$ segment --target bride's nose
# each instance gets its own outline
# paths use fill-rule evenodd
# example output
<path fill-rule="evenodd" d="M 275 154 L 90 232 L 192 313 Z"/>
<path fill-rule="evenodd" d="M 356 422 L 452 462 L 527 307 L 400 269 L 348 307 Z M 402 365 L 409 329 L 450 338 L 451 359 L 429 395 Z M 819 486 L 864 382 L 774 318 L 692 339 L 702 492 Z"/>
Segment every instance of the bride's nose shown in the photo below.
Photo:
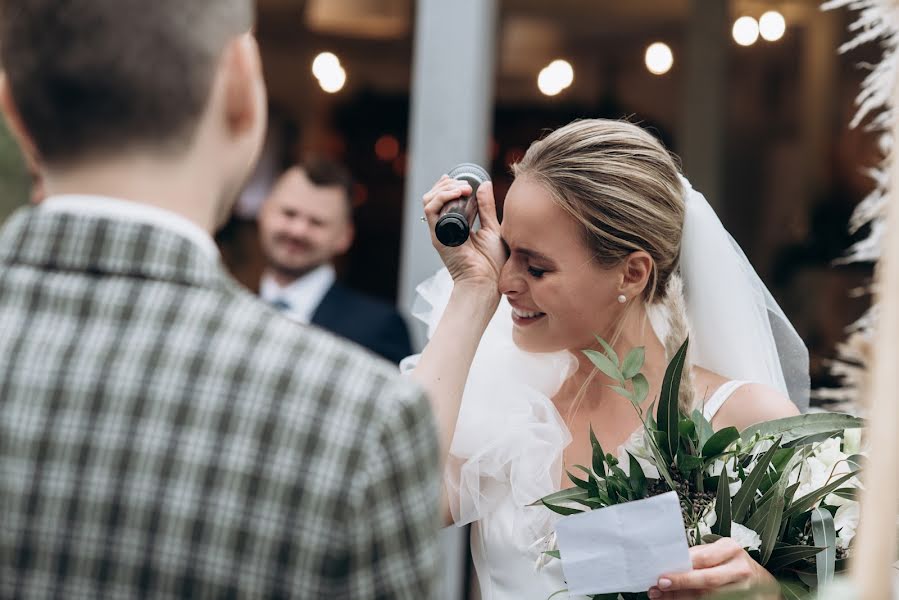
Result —
<path fill-rule="evenodd" d="M 498 286 L 500 293 L 509 296 L 514 296 L 523 291 L 524 281 L 520 274 L 517 273 L 512 259 L 506 261 L 501 270 L 498 282 Z"/>

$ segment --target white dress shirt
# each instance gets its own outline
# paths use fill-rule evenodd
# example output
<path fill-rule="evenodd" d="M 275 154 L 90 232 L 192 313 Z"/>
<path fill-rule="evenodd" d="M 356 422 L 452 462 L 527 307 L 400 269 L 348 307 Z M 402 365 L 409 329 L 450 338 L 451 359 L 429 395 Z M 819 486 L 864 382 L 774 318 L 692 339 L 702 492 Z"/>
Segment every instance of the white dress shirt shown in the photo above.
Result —
<path fill-rule="evenodd" d="M 288 306 L 284 314 L 293 320 L 307 324 L 311 322 L 312 317 L 336 279 L 336 272 L 333 266 L 329 264 L 325 264 L 283 287 L 278 284 L 271 275 L 265 274 L 261 280 L 260 289 L 260 295 L 263 300 L 271 304 L 282 302 Z"/>
<path fill-rule="evenodd" d="M 218 261 L 220 257 L 219 251 L 211 235 L 206 231 L 188 219 L 173 212 L 145 204 L 121 199 L 90 195 L 57 195 L 48 197 L 39 205 L 38 210 L 48 213 L 66 213 L 81 216 L 88 216 L 143 223 L 165 229 L 191 241 L 212 259 Z"/>

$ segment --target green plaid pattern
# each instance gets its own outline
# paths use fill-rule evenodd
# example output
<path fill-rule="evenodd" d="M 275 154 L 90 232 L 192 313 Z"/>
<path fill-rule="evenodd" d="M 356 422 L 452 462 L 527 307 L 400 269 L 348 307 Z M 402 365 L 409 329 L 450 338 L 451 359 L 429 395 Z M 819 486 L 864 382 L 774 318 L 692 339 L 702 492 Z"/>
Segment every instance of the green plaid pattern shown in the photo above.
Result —
<path fill-rule="evenodd" d="M 395 368 L 319 330 L 296 326 L 233 283 L 218 263 L 177 234 L 147 225 L 23 209 L 0 232 L 0 598 L 432 598 L 436 571 L 439 494 L 438 442 L 431 412 L 422 392 L 396 375 Z"/>

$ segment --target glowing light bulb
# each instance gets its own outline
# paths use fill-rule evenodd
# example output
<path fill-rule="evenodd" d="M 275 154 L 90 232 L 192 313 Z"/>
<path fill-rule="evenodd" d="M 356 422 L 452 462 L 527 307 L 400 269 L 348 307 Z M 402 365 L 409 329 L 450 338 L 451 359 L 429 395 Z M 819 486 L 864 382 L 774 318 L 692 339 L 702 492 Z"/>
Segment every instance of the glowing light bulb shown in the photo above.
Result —
<path fill-rule="evenodd" d="M 732 32 L 733 38 L 740 46 L 750 46 L 756 42 L 759 36 L 759 26 L 758 21 L 752 17 L 744 16 L 736 20 L 733 26 Z"/>
<path fill-rule="evenodd" d="M 323 90 L 328 93 L 335 93 L 341 90 L 344 86 L 346 82 L 347 76 L 345 71 L 342 67 L 338 66 L 336 70 L 327 72 L 323 77 L 319 78 L 319 83 L 322 89 Z"/>
<path fill-rule="evenodd" d="M 332 73 L 340 68 L 340 62 L 337 56 L 330 52 L 322 52 L 315 57 L 312 64 L 312 73 L 317 79 L 321 79 L 327 77 L 329 73 Z"/>
<path fill-rule="evenodd" d="M 671 49 L 668 45 L 661 42 L 652 43 L 646 50 L 645 55 L 645 64 L 650 73 L 657 75 L 662 75 L 668 72 L 672 68 L 674 60 L 673 53 Z"/>
<path fill-rule="evenodd" d="M 767 41 L 772 42 L 780 40 L 786 32 L 786 22 L 782 14 L 776 11 L 770 11 L 763 14 L 759 20 L 759 29 L 761 37 Z"/>
<path fill-rule="evenodd" d="M 552 62 L 548 66 L 541 70 L 538 76 L 538 87 L 542 93 L 548 96 L 555 96 L 572 84 L 574 79 L 574 72 L 571 64 L 564 60 L 559 59 Z"/>

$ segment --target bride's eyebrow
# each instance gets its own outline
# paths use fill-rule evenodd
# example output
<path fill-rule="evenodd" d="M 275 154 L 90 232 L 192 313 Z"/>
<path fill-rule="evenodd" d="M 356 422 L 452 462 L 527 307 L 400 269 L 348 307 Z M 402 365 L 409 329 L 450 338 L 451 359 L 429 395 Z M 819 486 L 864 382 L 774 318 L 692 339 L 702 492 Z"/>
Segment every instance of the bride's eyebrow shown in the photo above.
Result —
<path fill-rule="evenodd" d="M 533 259 L 547 263 L 554 266 L 555 262 L 552 258 L 540 252 L 527 248 L 520 247 L 515 249 L 515 253 L 521 254 Z"/>

